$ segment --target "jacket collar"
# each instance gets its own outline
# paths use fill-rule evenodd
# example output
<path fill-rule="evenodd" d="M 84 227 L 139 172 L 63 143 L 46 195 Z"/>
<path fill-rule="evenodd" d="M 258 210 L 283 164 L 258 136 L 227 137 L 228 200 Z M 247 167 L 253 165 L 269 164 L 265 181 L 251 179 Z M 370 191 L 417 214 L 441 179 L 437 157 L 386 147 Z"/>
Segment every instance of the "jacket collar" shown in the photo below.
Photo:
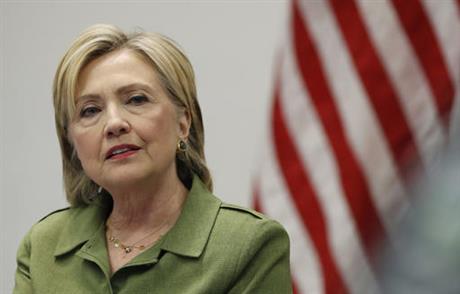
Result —
<path fill-rule="evenodd" d="M 215 222 L 221 203 L 221 201 L 210 193 L 205 186 L 197 176 L 195 176 L 193 182 L 191 190 L 190 190 L 179 218 L 174 226 L 165 236 L 161 248 L 176 254 L 192 257 L 199 257 L 203 251 L 206 245 Z"/>
<path fill-rule="evenodd" d="M 90 204 L 86 206 L 77 207 L 70 210 L 71 214 L 66 224 L 63 224 L 63 228 L 54 252 L 54 256 L 62 255 L 71 251 L 76 247 L 94 237 L 107 218 L 110 211 L 111 203 L 111 199 L 107 199 L 111 196 L 101 196 L 96 199 Z"/>
<path fill-rule="evenodd" d="M 194 175 L 192 186 L 187 196 L 180 216 L 173 228 L 164 236 L 161 245 L 161 249 L 180 255 L 192 257 L 199 257 L 203 251 L 206 245 L 220 207 L 221 201 L 210 193 L 200 179 Z M 87 206 L 79 208 L 72 209 L 68 222 L 65 224 L 54 253 L 55 256 L 62 255 L 71 251 L 83 243 L 93 238 L 101 238 L 97 233 L 99 228 L 105 221 L 111 208 L 111 199 L 107 199 L 103 196 Z"/>

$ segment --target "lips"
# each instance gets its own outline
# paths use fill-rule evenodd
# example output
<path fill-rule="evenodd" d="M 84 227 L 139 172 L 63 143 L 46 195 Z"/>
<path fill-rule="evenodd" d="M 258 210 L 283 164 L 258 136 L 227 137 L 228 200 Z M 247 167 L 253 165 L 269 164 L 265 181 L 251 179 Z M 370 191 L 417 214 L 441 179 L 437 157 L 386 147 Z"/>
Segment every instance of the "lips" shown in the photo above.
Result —
<path fill-rule="evenodd" d="M 109 159 L 115 156 L 120 156 L 118 155 L 124 154 L 142 149 L 140 147 L 135 145 L 129 144 L 120 144 L 122 145 L 117 145 L 111 148 L 107 151 L 105 159 Z"/>

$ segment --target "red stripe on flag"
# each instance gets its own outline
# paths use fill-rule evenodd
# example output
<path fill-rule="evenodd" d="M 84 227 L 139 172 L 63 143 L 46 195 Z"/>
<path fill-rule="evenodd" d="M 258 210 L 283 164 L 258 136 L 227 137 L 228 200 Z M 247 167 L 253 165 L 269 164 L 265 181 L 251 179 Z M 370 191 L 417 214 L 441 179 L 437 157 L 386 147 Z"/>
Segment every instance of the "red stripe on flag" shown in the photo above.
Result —
<path fill-rule="evenodd" d="M 413 47 L 419 61 L 428 80 L 430 86 L 435 97 L 435 100 L 439 114 L 447 128 L 453 103 L 454 91 L 453 83 L 450 76 L 438 42 L 427 15 L 419 0 L 393 0 L 393 3 L 399 16 L 400 21 Z"/>
<path fill-rule="evenodd" d="M 355 66 L 379 121 L 396 162 L 397 162 L 403 177 L 407 176 L 408 169 L 414 168 L 414 163 L 421 164 L 419 153 L 406 119 L 405 115 L 401 107 L 398 96 L 371 41 L 366 29 L 362 18 L 354 2 L 355 1 L 330 0 L 335 15 L 343 36 L 353 60 Z"/>
<path fill-rule="evenodd" d="M 292 284 L 293 294 L 300 294 L 300 291 L 299 293 L 298 288 L 294 281 L 292 281 Z"/>
<path fill-rule="evenodd" d="M 300 216 L 307 234 L 310 236 L 320 262 L 325 285 L 325 293 L 346 293 L 346 289 L 338 270 L 334 259 L 331 254 L 324 214 L 312 188 L 310 181 L 301 164 L 302 161 L 295 148 L 282 116 L 279 93 L 279 84 L 275 90 L 275 102 L 272 116 L 274 144 L 279 165 L 288 190 L 294 204 Z"/>
<path fill-rule="evenodd" d="M 361 240 L 365 247 L 368 257 L 372 260 L 375 243 L 379 237 L 385 240 L 385 231 L 380 219 L 376 208 L 371 198 L 369 189 L 362 170 L 357 161 L 347 141 L 336 105 L 335 104 L 318 55 L 308 31 L 305 27 L 297 5 L 297 1 L 294 1 L 294 7 L 293 24 L 295 53 L 302 77 L 306 87 L 310 93 L 317 113 L 318 113 L 325 130 L 329 143 L 333 149 L 346 199 L 358 229 Z"/>

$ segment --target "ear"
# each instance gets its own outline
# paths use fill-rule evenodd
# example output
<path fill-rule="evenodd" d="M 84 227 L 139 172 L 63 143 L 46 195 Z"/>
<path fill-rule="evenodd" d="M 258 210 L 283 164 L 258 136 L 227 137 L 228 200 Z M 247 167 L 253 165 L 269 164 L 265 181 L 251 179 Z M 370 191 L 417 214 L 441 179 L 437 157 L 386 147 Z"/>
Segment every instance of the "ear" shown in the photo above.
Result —
<path fill-rule="evenodd" d="M 191 124 L 191 117 L 189 112 L 188 109 L 183 109 L 183 110 L 179 112 L 178 123 L 178 132 L 179 136 L 181 139 L 185 139 L 189 136 L 189 132 Z"/>

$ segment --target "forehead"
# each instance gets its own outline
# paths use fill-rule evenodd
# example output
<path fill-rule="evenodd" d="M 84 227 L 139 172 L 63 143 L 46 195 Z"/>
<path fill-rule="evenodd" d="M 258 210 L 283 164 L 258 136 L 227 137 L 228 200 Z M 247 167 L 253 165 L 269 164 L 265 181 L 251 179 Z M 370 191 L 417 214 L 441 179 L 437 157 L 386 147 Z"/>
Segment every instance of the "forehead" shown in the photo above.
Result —
<path fill-rule="evenodd" d="M 101 56 L 91 61 L 81 70 L 77 80 L 76 89 L 76 97 L 83 95 L 90 94 L 101 90 L 105 87 L 114 88 L 137 83 L 149 85 L 153 88 L 158 88 L 160 87 L 158 78 L 153 66 L 146 57 L 129 49 L 120 49 Z"/>

